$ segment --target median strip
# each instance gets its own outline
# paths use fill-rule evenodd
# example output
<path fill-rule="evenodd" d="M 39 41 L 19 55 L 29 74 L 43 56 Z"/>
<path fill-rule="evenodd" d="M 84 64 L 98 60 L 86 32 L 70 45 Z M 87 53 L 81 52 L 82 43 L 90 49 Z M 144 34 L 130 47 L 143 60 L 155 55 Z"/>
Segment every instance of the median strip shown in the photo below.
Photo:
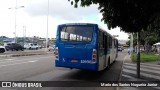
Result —
<path fill-rule="evenodd" d="M 17 54 L 13 54 L 3 55 L 5 54 L 1 55 L 0 56 L 1 57 L 14 57 L 27 56 L 39 55 L 52 54 L 54 53 L 50 52 L 42 52 L 40 53 L 27 53 Z"/>

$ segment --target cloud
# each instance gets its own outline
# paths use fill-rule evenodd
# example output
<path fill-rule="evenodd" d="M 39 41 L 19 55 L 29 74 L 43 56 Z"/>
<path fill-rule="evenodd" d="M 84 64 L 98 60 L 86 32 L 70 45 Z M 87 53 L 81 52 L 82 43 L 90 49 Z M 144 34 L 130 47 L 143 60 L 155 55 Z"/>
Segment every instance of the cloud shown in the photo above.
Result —
<path fill-rule="evenodd" d="M 87 7 L 83 8 L 85 7 L 74 8 L 74 6 L 71 6 L 70 2 L 67 1 L 69 0 L 49 0 L 49 15 L 54 18 L 62 18 L 60 19 L 75 21 L 80 20 L 87 16 L 97 16 L 99 12 L 98 10 L 98 6 L 96 5 L 92 5 L 89 7 Z M 31 0 L 33 1 L 32 3 L 28 3 L 28 5 L 26 9 L 26 10 L 30 15 L 35 16 L 47 15 L 47 10 L 48 0 Z"/>

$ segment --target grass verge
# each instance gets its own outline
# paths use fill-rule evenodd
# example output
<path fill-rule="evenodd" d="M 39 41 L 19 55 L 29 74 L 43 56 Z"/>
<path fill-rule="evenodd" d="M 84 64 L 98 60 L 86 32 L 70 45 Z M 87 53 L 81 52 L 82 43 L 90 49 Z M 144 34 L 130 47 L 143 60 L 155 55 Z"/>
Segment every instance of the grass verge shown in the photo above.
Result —
<path fill-rule="evenodd" d="M 157 55 L 154 53 L 148 53 L 148 54 L 143 52 L 141 53 L 140 54 L 140 62 L 151 62 L 159 60 L 158 59 L 158 55 Z M 131 57 L 132 61 L 132 62 L 136 62 L 137 60 L 137 54 L 135 53 L 133 53 Z"/>

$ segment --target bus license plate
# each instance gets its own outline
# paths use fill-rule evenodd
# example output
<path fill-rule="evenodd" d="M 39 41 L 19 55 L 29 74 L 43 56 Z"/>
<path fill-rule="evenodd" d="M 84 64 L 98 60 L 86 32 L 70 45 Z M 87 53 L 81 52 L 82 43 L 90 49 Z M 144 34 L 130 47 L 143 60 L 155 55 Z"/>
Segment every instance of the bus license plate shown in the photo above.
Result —
<path fill-rule="evenodd" d="M 71 62 L 78 62 L 78 60 L 71 60 Z"/>

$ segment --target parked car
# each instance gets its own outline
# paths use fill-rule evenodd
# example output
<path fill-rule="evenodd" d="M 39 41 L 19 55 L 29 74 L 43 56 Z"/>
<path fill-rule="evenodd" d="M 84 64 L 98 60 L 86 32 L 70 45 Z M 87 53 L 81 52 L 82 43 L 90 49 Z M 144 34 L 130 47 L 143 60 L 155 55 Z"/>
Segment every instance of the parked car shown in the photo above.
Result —
<path fill-rule="evenodd" d="M 0 53 L 4 53 L 5 51 L 5 47 L 4 46 L 0 46 Z"/>
<path fill-rule="evenodd" d="M 19 44 L 15 43 L 8 43 L 8 45 L 7 43 L 5 47 L 7 51 L 12 50 L 12 51 L 16 50 L 16 51 L 20 50 L 23 51 L 24 49 L 24 47 Z"/>
<path fill-rule="evenodd" d="M 55 54 L 55 45 L 51 45 L 48 47 L 48 51 L 53 51 Z"/>
<path fill-rule="evenodd" d="M 38 49 L 39 47 L 39 45 L 38 44 L 30 43 L 26 43 L 24 46 L 25 49 L 33 50 L 34 49 Z"/>
<path fill-rule="evenodd" d="M 42 46 L 40 45 L 37 46 L 39 47 L 37 48 L 42 49 Z"/>

